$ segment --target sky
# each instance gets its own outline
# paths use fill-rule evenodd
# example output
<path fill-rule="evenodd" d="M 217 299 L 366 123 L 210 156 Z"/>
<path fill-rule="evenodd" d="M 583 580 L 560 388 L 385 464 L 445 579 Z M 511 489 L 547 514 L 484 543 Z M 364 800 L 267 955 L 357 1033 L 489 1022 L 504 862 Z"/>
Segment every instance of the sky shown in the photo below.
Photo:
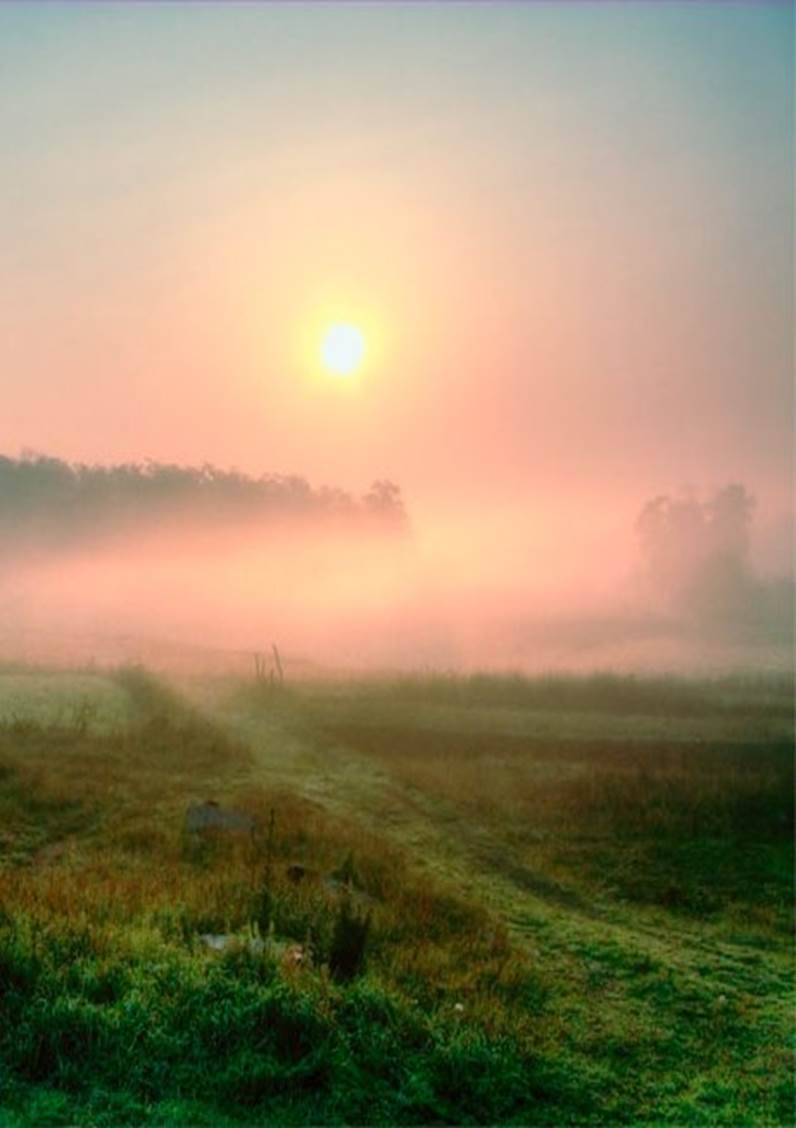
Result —
<path fill-rule="evenodd" d="M 793 7 L 782 3 L 370 4 L 23 4 L 0 4 L 0 453 L 27 448 L 78 461 L 162 460 L 285 473 L 359 492 L 382 476 L 400 483 L 412 514 L 469 522 L 473 538 L 532 514 L 548 540 L 592 553 L 654 494 L 742 481 L 758 499 L 761 544 L 780 563 L 789 553 L 793 432 Z M 357 324 L 368 342 L 364 365 L 353 378 L 331 377 L 317 362 L 320 333 L 335 320 Z"/>

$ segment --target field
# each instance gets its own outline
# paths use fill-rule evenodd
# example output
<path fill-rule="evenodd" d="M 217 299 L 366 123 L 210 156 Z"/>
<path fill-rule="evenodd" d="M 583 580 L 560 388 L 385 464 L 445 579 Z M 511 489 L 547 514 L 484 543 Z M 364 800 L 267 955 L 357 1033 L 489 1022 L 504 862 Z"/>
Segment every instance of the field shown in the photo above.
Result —
<path fill-rule="evenodd" d="M 276 685 L 215 677 L 164 682 L 139 669 L 68 672 L 8 667 L 0 679 L 0 1124 L 258 1123 L 789 1124 L 793 1119 L 793 683 L 780 675 L 696 681 L 615 677 L 428 676 Z M 255 831 L 187 832 L 186 808 L 209 799 L 254 818 Z"/>

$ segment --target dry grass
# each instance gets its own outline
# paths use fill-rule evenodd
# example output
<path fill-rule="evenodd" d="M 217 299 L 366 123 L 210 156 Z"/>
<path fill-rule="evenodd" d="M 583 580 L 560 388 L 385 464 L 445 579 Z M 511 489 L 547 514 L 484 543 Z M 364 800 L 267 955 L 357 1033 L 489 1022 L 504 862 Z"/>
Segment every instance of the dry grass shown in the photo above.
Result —
<path fill-rule="evenodd" d="M 279 722 L 265 728 L 276 745 L 292 732 L 298 757 L 280 781 L 278 748 L 266 760 L 221 720 L 210 721 L 139 670 L 118 674 L 132 717 L 127 724 L 23 720 L 0 724 L 0 999 L 10 1018 L 0 1042 L 0 1101 L 25 1123 L 222 1122 L 227 1114 L 262 1122 L 557 1123 L 671 1119 L 776 1122 L 789 1100 L 781 1054 L 782 1014 L 764 1002 L 780 989 L 792 818 L 791 758 L 782 744 L 543 740 L 510 734 L 428 729 L 413 709 L 398 724 L 375 722 L 371 699 L 365 724 L 344 689 L 317 704 L 306 693 L 238 696 L 238 705 Z M 248 811 L 259 825 L 255 835 L 186 836 L 182 825 L 188 803 L 210 798 Z M 368 786 L 385 788 L 378 809 L 429 821 L 429 833 L 417 841 L 387 833 L 359 807 L 355 768 L 378 766 Z M 334 982 L 335 952 L 346 912 L 370 923 L 362 966 L 351 983 Z M 516 906 L 553 908 L 531 919 L 533 942 L 520 943 L 503 915 L 480 899 L 491 880 L 516 893 Z M 342 793 L 334 815 L 321 787 L 303 793 L 285 782 L 302 770 L 340 771 Z M 472 893 L 445 873 L 446 855 L 417 854 L 447 839 L 473 868 Z M 618 931 L 605 931 L 588 909 L 593 899 L 625 908 Z M 660 938 L 649 941 L 650 918 L 642 916 L 634 934 L 636 905 L 651 905 L 667 917 Z M 666 935 L 679 919 L 694 931 L 690 947 L 677 955 Z M 741 920 L 759 964 L 727 946 Z M 235 935 L 238 941 L 221 955 L 205 949 L 202 933 Z M 714 955 L 698 928 L 712 914 L 724 946 Z"/>

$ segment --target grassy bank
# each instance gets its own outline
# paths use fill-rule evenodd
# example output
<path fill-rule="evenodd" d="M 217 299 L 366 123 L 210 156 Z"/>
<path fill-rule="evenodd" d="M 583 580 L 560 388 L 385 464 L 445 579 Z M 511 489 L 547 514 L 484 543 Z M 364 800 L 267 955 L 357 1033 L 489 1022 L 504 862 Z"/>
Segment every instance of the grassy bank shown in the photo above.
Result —
<path fill-rule="evenodd" d="M 181 695 L 137 670 L 81 681 L 72 712 L 37 712 L 70 675 L 13 672 L 14 710 L 0 718 L 0 1123 L 276 1122 L 349 1123 L 585 1123 L 592 1122 L 785 1123 L 791 1120 L 791 936 L 793 791 L 786 686 L 761 680 L 707 685 L 566 679 L 556 686 L 513 679 L 408 679 L 292 689 L 195 684 Z M 186 833 L 185 808 L 209 798 L 253 817 L 255 833 Z"/>

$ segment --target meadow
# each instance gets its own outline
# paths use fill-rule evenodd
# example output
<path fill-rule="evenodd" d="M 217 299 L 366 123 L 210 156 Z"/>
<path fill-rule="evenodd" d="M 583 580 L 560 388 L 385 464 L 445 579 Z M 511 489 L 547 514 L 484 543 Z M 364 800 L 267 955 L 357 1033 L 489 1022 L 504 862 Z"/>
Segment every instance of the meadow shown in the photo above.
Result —
<path fill-rule="evenodd" d="M 0 669 L 0 1124 L 450 1123 L 455 1124 L 790 1124 L 793 1119 L 793 681 L 779 674 L 704 679 L 440 674 L 279 684 L 221 676 L 163 680 L 141 669 L 65 671 L 19 667 Z M 187 832 L 186 809 L 209 800 L 253 817 L 254 832 Z"/>

